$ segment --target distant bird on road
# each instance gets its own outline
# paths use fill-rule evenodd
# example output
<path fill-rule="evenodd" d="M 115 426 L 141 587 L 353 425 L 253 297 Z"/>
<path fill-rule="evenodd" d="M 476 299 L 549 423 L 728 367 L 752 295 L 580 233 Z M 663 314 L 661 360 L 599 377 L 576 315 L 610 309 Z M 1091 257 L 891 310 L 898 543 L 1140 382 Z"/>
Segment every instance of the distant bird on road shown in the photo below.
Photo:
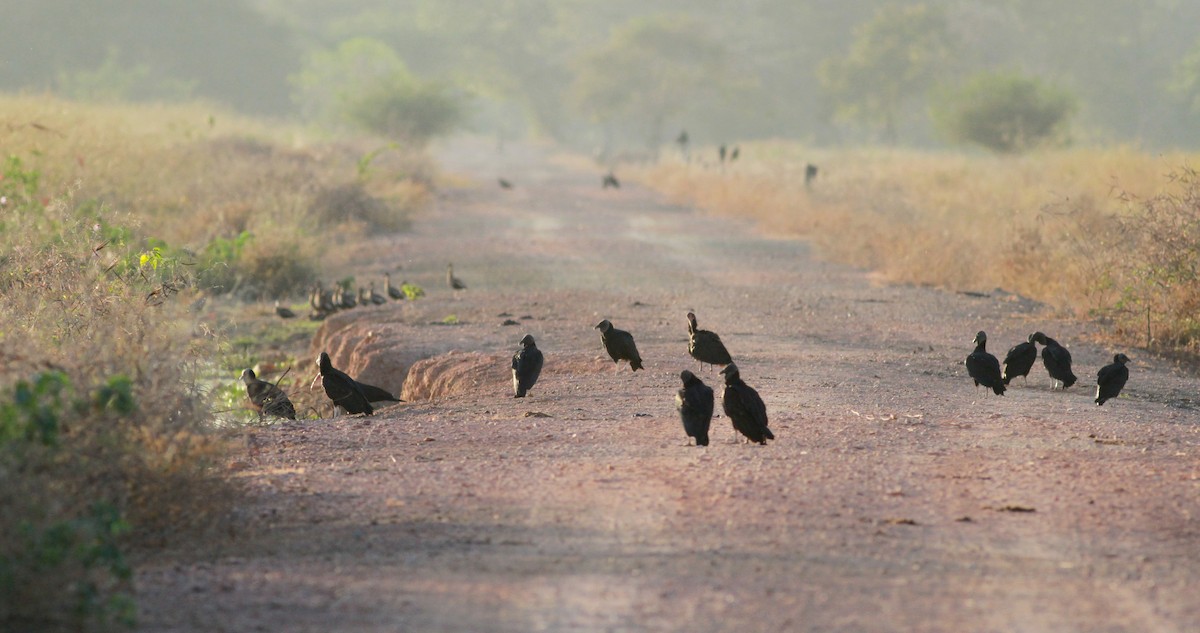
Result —
<path fill-rule="evenodd" d="M 252 369 L 244 369 L 239 380 L 245 385 L 248 397 L 254 409 L 259 413 L 260 417 L 264 414 L 285 419 L 296 420 L 295 408 L 284 392 L 272 383 L 258 379 Z"/>
<path fill-rule="evenodd" d="M 619 189 L 621 185 L 611 170 L 602 178 L 602 189 L 613 188 Z"/>
<path fill-rule="evenodd" d="M 765 404 L 757 392 L 741 379 L 739 370 L 736 365 L 731 363 L 720 372 L 725 375 L 725 386 L 722 403 L 724 411 L 731 421 L 734 428 L 753 443 L 765 444 L 767 439 L 776 439 L 768 426 L 768 419 Z"/>
<path fill-rule="evenodd" d="M 1072 360 L 1070 352 L 1054 339 L 1047 336 L 1041 332 L 1036 332 L 1033 336 L 1034 341 L 1040 343 L 1044 346 L 1041 352 L 1043 363 L 1054 382 L 1052 384 L 1052 389 L 1058 388 L 1060 384 L 1063 390 L 1072 386 L 1077 381 L 1077 377 L 1073 374 L 1071 366 Z"/>
<path fill-rule="evenodd" d="M 606 319 L 598 323 L 594 328 L 600 330 L 602 342 L 607 352 L 614 362 L 619 364 L 619 360 L 628 360 L 633 372 L 643 368 L 642 361 L 633 338 L 629 332 L 614 328 L 610 321 Z"/>
<path fill-rule="evenodd" d="M 401 300 L 405 299 L 405 295 L 402 290 L 396 287 L 391 285 L 390 273 L 384 273 L 384 294 L 394 300 Z"/>
<path fill-rule="evenodd" d="M 805 171 L 805 187 L 810 189 L 813 182 L 816 178 L 818 174 L 818 167 L 811 163 L 807 163 Z"/>
<path fill-rule="evenodd" d="M 686 434 L 690 437 L 695 438 L 696 446 L 707 446 L 709 442 L 708 434 L 714 410 L 714 391 L 688 370 L 683 370 L 680 375 L 683 387 L 677 391 L 676 404 Z"/>
<path fill-rule="evenodd" d="M 735 146 L 730 153 L 729 160 L 731 163 L 735 161 L 739 158 L 740 152 L 740 146 Z"/>
<path fill-rule="evenodd" d="M 1005 385 L 1009 384 L 1014 377 L 1021 376 L 1027 380 L 1027 376 L 1038 356 L 1038 352 L 1032 333 L 1026 341 L 1010 348 L 1003 362 L 1003 381 Z"/>
<path fill-rule="evenodd" d="M 295 318 L 297 316 L 295 312 L 288 308 L 280 305 L 278 300 L 275 301 L 274 309 L 275 313 L 282 318 L 287 319 Z"/>
<path fill-rule="evenodd" d="M 387 303 L 388 299 L 383 295 L 376 293 L 374 281 L 369 282 L 368 296 L 371 303 L 375 305 L 381 305 Z"/>
<path fill-rule="evenodd" d="M 1107 400 L 1117 397 L 1128 380 L 1129 374 L 1127 366 L 1129 359 L 1125 354 L 1116 354 L 1113 359 L 1113 363 L 1100 369 L 1097 375 L 1097 390 L 1095 401 L 1097 405 L 1103 405 Z"/>
<path fill-rule="evenodd" d="M 727 154 L 727 148 L 725 144 L 721 144 L 718 149 L 719 162 L 723 164 L 725 163 Z"/>
<path fill-rule="evenodd" d="M 467 285 L 454 275 L 452 262 L 447 267 L 447 285 L 454 290 L 459 290 L 466 289 Z"/>
<path fill-rule="evenodd" d="M 356 381 L 347 374 L 333 367 L 329 355 L 323 350 L 317 360 L 319 371 L 309 388 L 315 387 L 318 380 L 322 382 L 326 394 L 334 404 L 352 414 L 362 413 L 368 415 L 374 414 L 374 409 L 370 403 L 386 401 L 397 402 L 403 401 L 384 389 Z"/>
<path fill-rule="evenodd" d="M 536 384 L 543 366 L 544 358 L 542 353 L 536 346 L 534 338 L 527 333 L 520 341 L 522 348 L 512 358 L 512 373 L 514 393 L 514 397 L 520 398 L 525 397 L 528 391 Z"/>
<path fill-rule="evenodd" d="M 718 335 L 712 331 L 699 329 L 697 325 L 697 319 L 693 312 L 687 312 L 689 338 L 688 351 L 691 356 L 702 364 L 706 363 L 713 365 L 729 365 L 732 361 L 730 355 Z"/>
<path fill-rule="evenodd" d="M 975 349 L 966 359 L 965 364 L 969 374 L 976 386 L 982 385 L 993 390 L 996 395 L 1004 395 L 1006 388 L 1001 372 L 1000 365 L 996 357 L 986 351 L 986 345 L 987 337 L 985 332 L 979 331 L 973 341 L 976 345 Z"/>
<path fill-rule="evenodd" d="M 511 182 L 503 178 L 498 178 L 498 183 L 501 188 L 506 189 L 512 189 L 513 187 Z"/>

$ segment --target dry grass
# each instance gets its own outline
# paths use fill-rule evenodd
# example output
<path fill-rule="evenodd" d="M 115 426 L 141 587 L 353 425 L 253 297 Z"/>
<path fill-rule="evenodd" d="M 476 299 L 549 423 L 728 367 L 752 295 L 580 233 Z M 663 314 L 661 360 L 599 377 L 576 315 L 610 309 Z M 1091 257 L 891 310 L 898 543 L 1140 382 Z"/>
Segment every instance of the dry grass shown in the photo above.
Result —
<path fill-rule="evenodd" d="M 44 97 L 0 97 L 0 267 L 0 517 L 0 628 L 86 630 L 124 621 L 133 614 L 129 568 L 124 555 L 128 548 L 164 545 L 219 527 L 237 500 L 237 486 L 228 471 L 232 435 L 214 425 L 216 403 L 210 387 L 228 349 L 228 331 L 237 329 L 237 310 L 203 326 L 188 309 L 200 290 L 255 298 L 292 296 L 316 279 L 327 231 L 342 235 L 403 229 L 433 180 L 430 164 L 422 155 L 370 141 L 304 145 L 301 130 L 246 120 L 207 106 L 85 105 Z M 348 189 L 371 211 L 365 214 L 332 213 L 318 203 L 325 191 Z"/>
<path fill-rule="evenodd" d="M 997 287 L 1029 296 L 1081 317 L 1128 318 L 1128 314 L 1114 310 L 1148 252 L 1143 207 L 1130 201 L 1195 194 L 1196 185 L 1169 176 L 1195 158 L 1183 154 L 1151 155 L 1127 147 L 1057 151 L 1013 157 L 928 153 L 900 150 L 813 150 L 789 143 L 763 143 L 743 147 L 741 161 L 723 167 L 669 160 L 640 171 L 638 178 L 679 202 L 696 205 L 712 212 L 755 219 L 767 230 L 809 236 L 826 257 L 879 272 L 890 281 L 935 285 L 953 289 L 988 290 Z M 1194 337 L 1167 335 L 1183 325 L 1164 310 L 1154 316 L 1165 340 L 1194 345 Z M 810 190 L 803 182 L 806 163 L 818 164 L 820 173 Z M 1145 337 L 1129 338 L 1134 329 L 1120 323 L 1113 330 L 1131 342 L 1146 344 Z M 1118 252 L 1128 266 L 1117 266 Z M 1143 244 L 1139 250 L 1128 249 L 1131 243 Z"/>

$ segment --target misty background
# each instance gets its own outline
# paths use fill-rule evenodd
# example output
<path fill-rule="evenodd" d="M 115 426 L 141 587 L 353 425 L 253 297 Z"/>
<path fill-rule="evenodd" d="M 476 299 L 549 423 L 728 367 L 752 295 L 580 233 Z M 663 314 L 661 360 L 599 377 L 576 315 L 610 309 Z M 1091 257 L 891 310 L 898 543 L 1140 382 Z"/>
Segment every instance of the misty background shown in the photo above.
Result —
<path fill-rule="evenodd" d="M 48 93 L 85 100 L 210 100 L 252 115 L 304 120 L 333 128 L 369 118 L 356 95 L 383 86 L 425 99 L 416 108 L 428 116 L 449 108 L 455 116 L 431 124 L 438 130 L 456 125 L 506 138 L 545 136 L 579 147 L 651 147 L 671 142 L 685 128 L 694 143 L 719 143 L 767 137 L 791 138 L 819 145 L 883 143 L 936 147 L 955 141 L 937 121 L 958 86 L 1016 77 L 1044 95 L 1070 120 L 1059 141 L 1078 143 L 1132 143 L 1156 148 L 1200 146 L 1200 1 L 1166 0 L 957 0 L 918 2 L 806 0 L 207 0 L 0 0 L 0 91 Z"/>

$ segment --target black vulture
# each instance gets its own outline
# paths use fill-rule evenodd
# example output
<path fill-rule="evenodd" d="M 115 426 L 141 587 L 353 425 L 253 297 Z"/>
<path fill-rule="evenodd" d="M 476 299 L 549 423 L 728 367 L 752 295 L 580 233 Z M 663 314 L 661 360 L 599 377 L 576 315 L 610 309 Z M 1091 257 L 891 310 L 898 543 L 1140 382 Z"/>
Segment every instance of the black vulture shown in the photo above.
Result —
<path fill-rule="evenodd" d="M 275 313 L 282 318 L 287 319 L 295 318 L 297 316 L 295 312 L 288 308 L 280 305 L 277 299 L 274 306 Z"/>
<path fill-rule="evenodd" d="M 466 289 L 467 286 L 458 278 L 453 274 L 453 266 L 452 263 L 447 266 L 447 285 L 454 290 L 459 290 Z"/>
<path fill-rule="evenodd" d="M 285 419 L 296 420 L 295 408 L 284 392 L 274 384 L 258 379 L 252 369 L 244 369 L 239 380 L 245 385 L 248 397 L 254 409 L 259 413 L 260 417 L 265 414 Z"/>
<path fill-rule="evenodd" d="M 1001 372 L 999 361 L 992 355 L 986 351 L 986 344 L 987 338 L 985 332 L 979 331 L 973 341 L 976 345 L 975 349 L 966 359 L 965 364 L 969 374 L 976 386 L 982 385 L 993 390 L 996 395 L 1004 395 L 1006 388 Z"/>
<path fill-rule="evenodd" d="M 384 296 L 375 292 L 375 286 L 373 281 L 369 282 L 368 297 L 373 305 L 381 305 L 387 303 L 388 299 Z"/>
<path fill-rule="evenodd" d="M 1127 366 L 1129 359 L 1125 354 L 1116 354 L 1113 359 L 1113 363 L 1100 369 L 1097 375 L 1097 391 L 1095 401 L 1097 405 L 1102 405 L 1109 399 L 1117 397 L 1128 380 L 1129 374 Z"/>
<path fill-rule="evenodd" d="M 638 351 L 632 335 L 628 332 L 614 328 L 609 320 L 604 319 L 593 328 L 600 330 L 602 342 L 609 356 L 617 363 L 621 360 L 628 360 L 632 369 L 635 373 L 638 369 L 643 369 L 642 360 Z"/>
<path fill-rule="evenodd" d="M 322 289 L 319 280 L 316 285 L 312 287 L 309 296 L 309 304 L 313 312 L 324 312 L 321 300 Z"/>
<path fill-rule="evenodd" d="M 365 307 L 371 304 L 372 302 L 371 296 L 368 293 L 367 288 L 360 286 L 358 286 L 357 301 L 358 305 Z"/>
<path fill-rule="evenodd" d="M 734 146 L 730 154 L 729 159 L 731 163 L 737 160 L 740 154 L 740 146 Z"/>
<path fill-rule="evenodd" d="M 1060 385 L 1063 390 L 1072 386 L 1077 380 L 1071 369 L 1072 358 L 1069 351 L 1055 340 L 1040 332 L 1036 332 L 1033 336 L 1033 340 L 1044 346 L 1041 352 L 1044 366 L 1053 380 L 1052 389 L 1056 388 Z"/>
<path fill-rule="evenodd" d="M 805 171 L 805 187 L 810 188 L 812 183 L 816 178 L 818 174 L 818 168 L 815 164 L 807 163 Z"/>
<path fill-rule="evenodd" d="M 1005 385 L 1009 384 L 1014 377 L 1021 376 L 1027 380 L 1027 376 L 1038 356 L 1032 333 L 1026 341 L 1010 348 L 1003 362 L 1003 380 Z"/>
<path fill-rule="evenodd" d="M 719 146 L 718 151 L 719 159 L 720 163 L 724 163 L 726 159 L 727 149 L 726 145 L 723 144 Z"/>
<path fill-rule="evenodd" d="M 696 446 L 707 446 L 709 442 L 708 434 L 714 410 L 714 393 L 712 388 L 706 385 L 690 371 L 684 369 L 680 375 L 683 387 L 676 394 L 676 404 L 686 435 L 695 438 Z"/>
<path fill-rule="evenodd" d="M 689 339 L 688 351 L 691 356 L 702 364 L 707 363 L 714 365 L 727 365 L 733 361 L 718 334 L 710 331 L 698 329 L 696 317 L 693 312 L 687 312 Z"/>
<path fill-rule="evenodd" d="M 360 291 L 357 295 L 352 291 L 347 291 L 346 289 L 339 287 L 340 296 L 341 296 L 340 304 L 342 308 L 349 309 L 353 308 L 363 302 L 360 301 L 361 295 L 361 286 Z"/>
<path fill-rule="evenodd" d="M 511 182 L 503 178 L 498 178 L 498 183 L 501 188 L 506 189 L 512 189 L 513 186 Z"/>
<path fill-rule="evenodd" d="M 537 348 L 534 338 L 527 333 L 520 341 L 522 348 L 512 358 L 512 374 L 514 393 L 514 397 L 520 398 L 525 397 L 527 392 L 536 384 L 544 363 L 544 357 L 541 351 Z"/>
<path fill-rule="evenodd" d="M 734 428 L 751 441 L 764 445 L 768 439 L 775 440 L 774 435 L 768 427 L 768 419 L 765 404 L 757 392 L 742 380 L 737 366 L 731 363 L 720 372 L 725 375 L 725 387 L 723 395 L 723 410 L 730 419 Z"/>
<path fill-rule="evenodd" d="M 374 411 L 367 396 L 364 392 L 361 385 L 347 374 L 333 367 L 329 355 L 325 352 L 321 352 L 317 361 L 320 373 L 314 379 L 310 388 L 320 380 L 327 395 L 337 408 L 338 405 L 349 413 L 371 415 Z"/>
<path fill-rule="evenodd" d="M 612 170 L 610 170 L 602 179 L 602 189 L 613 188 L 618 189 L 620 188 L 620 184 Z"/>
<path fill-rule="evenodd" d="M 390 273 L 384 273 L 384 294 L 395 300 L 401 300 L 405 299 L 405 295 L 402 290 L 391 285 Z"/>
<path fill-rule="evenodd" d="M 340 287 L 326 291 L 320 288 L 320 285 L 318 284 L 320 311 L 328 313 L 336 311 L 340 306 L 335 301 L 335 297 L 339 296 Z"/>
<path fill-rule="evenodd" d="M 689 136 L 686 130 L 682 130 L 679 135 L 676 139 L 675 142 L 682 147 L 686 147 L 689 143 Z"/>

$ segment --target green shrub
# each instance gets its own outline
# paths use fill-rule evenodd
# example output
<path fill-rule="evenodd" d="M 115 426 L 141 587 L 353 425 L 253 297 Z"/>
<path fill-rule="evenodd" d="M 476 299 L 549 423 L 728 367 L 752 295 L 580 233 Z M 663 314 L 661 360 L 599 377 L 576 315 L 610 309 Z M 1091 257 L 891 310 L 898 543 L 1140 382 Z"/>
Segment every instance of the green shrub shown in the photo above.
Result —
<path fill-rule="evenodd" d="M 1018 152 L 1042 145 L 1065 141 L 1071 117 L 1076 109 L 1075 99 L 1068 93 L 1038 80 L 1013 73 L 982 73 L 971 78 L 960 88 L 944 91 L 936 98 L 933 113 L 934 122 L 945 137 L 952 142 L 978 145 L 996 152 L 1007 153 Z"/>
<path fill-rule="evenodd" d="M 397 73 L 380 81 L 349 97 L 345 105 L 345 116 L 351 123 L 368 132 L 415 145 L 426 145 L 431 139 L 451 133 L 463 122 L 464 114 L 459 98 L 447 87 L 440 84 L 420 81 L 403 74 Z"/>

